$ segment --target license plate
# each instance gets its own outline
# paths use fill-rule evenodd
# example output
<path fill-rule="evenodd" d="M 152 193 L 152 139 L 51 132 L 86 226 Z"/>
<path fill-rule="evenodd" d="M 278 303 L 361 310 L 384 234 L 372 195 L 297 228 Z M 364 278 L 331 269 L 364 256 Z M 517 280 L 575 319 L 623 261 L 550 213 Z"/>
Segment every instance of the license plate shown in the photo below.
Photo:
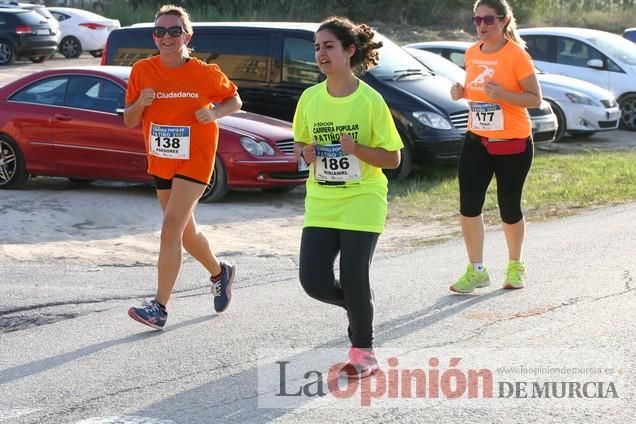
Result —
<path fill-rule="evenodd" d="M 50 30 L 46 29 L 38 29 L 36 32 L 37 35 L 48 35 L 50 34 Z"/>
<path fill-rule="evenodd" d="M 608 120 L 618 120 L 618 119 L 620 116 L 620 111 L 613 111 L 608 113 Z"/>
<path fill-rule="evenodd" d="M 298 162 L 298 170 L 299 172 L 306 171 L 309 169 L 308 164 L 302 159 L 301 158 Z"/>

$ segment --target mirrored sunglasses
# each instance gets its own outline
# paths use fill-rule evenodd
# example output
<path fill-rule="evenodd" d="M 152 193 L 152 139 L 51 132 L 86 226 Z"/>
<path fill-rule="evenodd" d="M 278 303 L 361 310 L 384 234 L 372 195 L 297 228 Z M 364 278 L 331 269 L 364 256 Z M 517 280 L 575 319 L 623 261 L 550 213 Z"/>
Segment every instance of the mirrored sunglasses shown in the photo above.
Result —
<path fill-rule="evenodd" d="M 505 17 L 505 15 L 491 16 L 493 15 L 489 15 L 485 16 L 473 16 L 472 21 L 475 26 L 479 26 L 483 22 L 487 25 L 493 25 L 495 21 L 495 19 L 500 19 Z"/>
<path fill-rule="evenodd" d="M 166 32 L 171 38 L 177 38 L 183 34 L 183 28 L 179 26 L 172 26 L 168 28 L 158 26 L 153 28 L 153 36 L 157 38 L 161 38 L 165 36 Z"/>

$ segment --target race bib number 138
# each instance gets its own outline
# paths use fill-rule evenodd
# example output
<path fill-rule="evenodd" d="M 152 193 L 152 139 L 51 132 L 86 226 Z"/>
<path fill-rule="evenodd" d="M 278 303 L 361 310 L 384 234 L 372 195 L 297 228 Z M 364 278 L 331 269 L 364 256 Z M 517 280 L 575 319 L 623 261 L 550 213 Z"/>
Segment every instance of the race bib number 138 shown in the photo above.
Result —
<path fill-rule="evenodd" d="M 176 126 L 160 125 L 151 123 L 150 128 L 149 146 L 151 154 L 158 157 L 173 159 L 184 159 L 186 160 L 190 158 L 190 126 Z"/>

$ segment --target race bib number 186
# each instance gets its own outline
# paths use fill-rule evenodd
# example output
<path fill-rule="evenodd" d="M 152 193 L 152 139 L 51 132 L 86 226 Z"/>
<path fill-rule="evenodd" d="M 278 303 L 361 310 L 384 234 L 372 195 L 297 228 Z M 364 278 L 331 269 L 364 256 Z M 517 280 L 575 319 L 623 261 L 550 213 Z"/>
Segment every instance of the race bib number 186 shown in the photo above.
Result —
<path fill-rule="evenodd" d="M 316 180 L 328 182 L 349 182 L 359 180 L 361 176 L 361 171 L 360 160 L 355 156 L 345 154 L 342 150 L 340 144 L 335 144 L 331 145 L 316 145 L 316 160 L 314 163 L 314 176 Z"/>

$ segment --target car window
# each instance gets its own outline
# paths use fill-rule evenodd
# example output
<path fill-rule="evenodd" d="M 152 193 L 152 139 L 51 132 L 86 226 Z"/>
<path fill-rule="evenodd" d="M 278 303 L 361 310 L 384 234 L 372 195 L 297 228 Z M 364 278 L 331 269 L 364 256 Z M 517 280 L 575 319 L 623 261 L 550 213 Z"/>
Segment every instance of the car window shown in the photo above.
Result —
<path fill-rule="evenodd" d="M 269 36 L 245 34 L 211 34 L 197 33 L 196 27 L 190 46 L 193 50 L 192 55 L 208 63 L 216 63 L 227 76 L 233 80 L 256 81 L 269 81 L 268 74 L 271 60 L 270 55 L 270 41 Z"/>
<path fill-rule="evenodd" d="M 375 67 L 371 68 L 370 73 L 377 78 L 383 80 L 395 80 L 403 78 L 416 79 L 431 75 L 430 70 L 423 65 L 416 59 L 399 46 L 390 40 L 384 37 L 376 35 L 378 40 L 382 42 L 383 46 L 379 49 L 380 61 Z"/>
<path fill-rule="evenodd" d="M 605 34 L 590 39 L 591 43 L 597 46 L 605 52 L 611 57 L 630 65 L 636 66 L 636 50 L 633 43 L 621 37 L 614 34 Z"/>
<path fill-rule="evenodd" d="M 448 59 L 457 65 L 463 68 L 465 67 L 465 53 L 463 52 L 455 51 L 451 51 L 450 50 Z"/>
<path fill-rule="evenodd" d="M 57 21 L 61 22 L 70 18 L 70 16 L 59 12 L 53 11 L 51 11 L 51 13 L 55 18 Z"/>
<path fill-rule="evenodd" d="M 283 48 L 283 61 L 281 78 L 282 82 L 288 82 L 306 84 L 314 84 L 320 81 L 320 71 L 315 61 L 314 44 L 311 40 L 295 38 L 285 38 Z"/>
<path fill-rule="evenodd" d="M 10 100 L 15 101 L 51 105 L 63 105 L 67 86 L 68 78 L 66 77 L 55 77 L 43 80 L 30 85 L 11 96 Z"/>
<path fill-rule="evenodd" d="M 524 37 L 524 41 L 526 41 L 528 53 L 529 53 L 533 60 L 544 61 L 549 62 L 553 62 L 553 55 L 551 51 L 551 47 L 553 38 L 551 37 L 537 36 L 528 36 Z"/>
<path fill-rule="evenodd" d="M 557 49 L 556 62 L 560 64 L 582 67 L 586 67 L 589 60 L 594 59 L 604 60 L 603 54 L 589 45 L 578 40 L 563 37 L 559 37 L 557 41 Z"/>
<path fill-rule="evenodd" d="M 66 105 L 72 107 L 97 111 L 108 112 L 115 113 L 116 109 L 123 107 L 124 91 L 114 83 L 99 77 L 81 76 L 72 76 L 69 82 L 66 99 Z"/>

